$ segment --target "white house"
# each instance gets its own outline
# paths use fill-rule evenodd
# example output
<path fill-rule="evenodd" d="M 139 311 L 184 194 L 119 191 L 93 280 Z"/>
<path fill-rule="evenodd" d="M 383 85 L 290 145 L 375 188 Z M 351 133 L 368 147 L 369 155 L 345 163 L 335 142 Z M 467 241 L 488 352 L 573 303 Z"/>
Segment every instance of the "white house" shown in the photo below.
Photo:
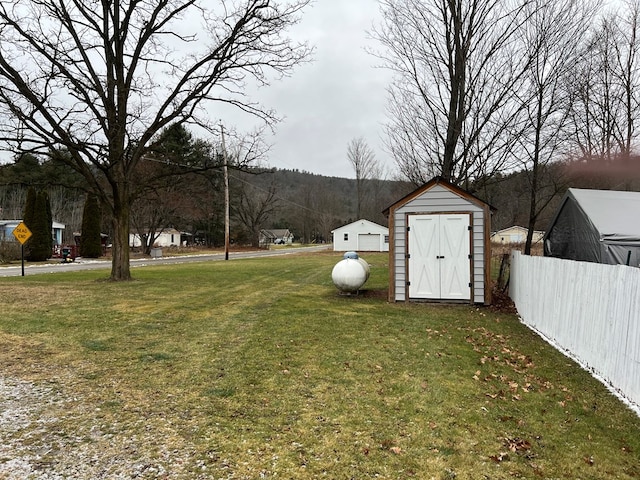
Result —
<path fill-rule="evenodd" d="M 13 231 L 23 220 L 0 220 L 0 241 L 17 241 L 13 235 Z M 54 245 L 61 245 L 63 242 L 63 236 L 65 229 L 65 224 L 54 221 L 52 223 L 52 237 Z"/>
<path fill-rule="evenodd" d="M 357 221 L 332 230 L 333 238 L 333 247 L 334 251 L 379 251 L 377 252 L 389 251 L 389 230 L 388 228 L 367 220 L 362 219 Z"/>
<path fill-rule="evenodd" d="M 271 244 L 276 244 L 289 245 L 293 244 L 294 236 L 289 229 L 264 229 L 260 231 L 259 238 L 259 242 L 260 246 L 267 246 Z"/>
<path fill-rule="evenodd" d="M 178 230 L 171 228 L 165 229 L 161 232 L 155 234 L 157 238 L 154 240 L 153 246 L 161 247 L 180 246 L 181 244 L 181 234 Z M 130 247 L 140 247 L 142 243 L 140 235 L 137 233 L 130 233 L 129 238 L 129 243 Z"/>
<path fill-rule="evenodd" d="M 527 237 L 528 229 L 520 226 L 511 226 L 511 227 L 494 232 L 491 236 L 491 242 L 502 244 L 524 243 Z M 533 234 L 532 243 L 535 244 L 542 241 L 545 232 L 539 231 L 534 231 Z"/>

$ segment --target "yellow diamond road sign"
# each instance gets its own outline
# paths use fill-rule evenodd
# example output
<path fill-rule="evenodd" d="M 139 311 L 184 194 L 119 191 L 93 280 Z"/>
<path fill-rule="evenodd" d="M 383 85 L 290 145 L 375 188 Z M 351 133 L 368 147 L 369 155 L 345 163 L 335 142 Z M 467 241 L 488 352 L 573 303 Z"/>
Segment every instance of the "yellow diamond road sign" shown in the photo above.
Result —
<path fill-rule="evenodd" d="M 18 226 L 17 225 L 13 231 L 14 237 L 23 245 L 32 235 L 32 233 L 23 221 Z"/>

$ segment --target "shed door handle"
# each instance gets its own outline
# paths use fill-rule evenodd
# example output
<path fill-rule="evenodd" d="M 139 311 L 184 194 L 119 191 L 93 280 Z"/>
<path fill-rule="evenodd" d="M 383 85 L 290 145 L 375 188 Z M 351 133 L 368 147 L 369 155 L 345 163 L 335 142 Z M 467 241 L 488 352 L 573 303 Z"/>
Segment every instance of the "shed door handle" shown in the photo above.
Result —
<path fill-rule="evenodd" d="M 438 256 L 435 258 L 439 259 L 443 259 L 446 257 L 444 256 Z"/>

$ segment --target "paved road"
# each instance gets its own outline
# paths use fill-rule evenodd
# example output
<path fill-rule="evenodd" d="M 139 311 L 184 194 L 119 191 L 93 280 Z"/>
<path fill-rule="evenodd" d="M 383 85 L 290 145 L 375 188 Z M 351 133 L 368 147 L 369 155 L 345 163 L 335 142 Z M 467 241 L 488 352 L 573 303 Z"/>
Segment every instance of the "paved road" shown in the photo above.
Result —
<path fill-rule="evenodd" d="M 25 266 L 25 275 L 62 272 L 83 270 L 106 269 L 111 268 L 111 260 L 89 260 L 78 259 L 74 263 L 54 263 Z M 153 265 L 178 264 L 211 261 L 223 261 L 225 257 L 224 252 L 214 254 L 190 255 L 170 257 L 134 259 L 130 260 L 131 269 L 135 268 Z M 293 255 L 301 253 L 328 250 L 330 245 L 286 249 L 266 250 L 243 252 L 230 252 L 229 260 L 248 258 Z M 13 265 L 0 267 L 0 277 L 20 276 L 22 272 L 21 265 Z"/>

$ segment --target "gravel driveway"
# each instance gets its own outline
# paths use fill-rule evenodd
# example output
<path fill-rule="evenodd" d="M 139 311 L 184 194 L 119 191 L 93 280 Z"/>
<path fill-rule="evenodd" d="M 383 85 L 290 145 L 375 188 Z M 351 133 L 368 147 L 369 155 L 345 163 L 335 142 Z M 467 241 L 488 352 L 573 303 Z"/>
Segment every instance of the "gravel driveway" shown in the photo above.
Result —
<path fill-rule="evenodd" d="M 0 377 L 0 480 L 53 479 L 57 480 L 136 479 L 203 479 L 212 478 L 206 470 L 205 462 L 197 461 L 193 450 L 187 444 L 176 444 L 171 425 L 154 422 L 153 426 L 136 435 L 127 434 L 126 426 L 100 423 L 99 410 L 93 415 L 83 407 L 81 399 L 64 397 L 53 387 L 38 385 L 14 378 Z M 65 431 L 60 425 L 69 425 L 74 416 L 82 417 L 74 431 Z M 86 421 L 86 417 L 95 419 L 90 426 Z"/>

